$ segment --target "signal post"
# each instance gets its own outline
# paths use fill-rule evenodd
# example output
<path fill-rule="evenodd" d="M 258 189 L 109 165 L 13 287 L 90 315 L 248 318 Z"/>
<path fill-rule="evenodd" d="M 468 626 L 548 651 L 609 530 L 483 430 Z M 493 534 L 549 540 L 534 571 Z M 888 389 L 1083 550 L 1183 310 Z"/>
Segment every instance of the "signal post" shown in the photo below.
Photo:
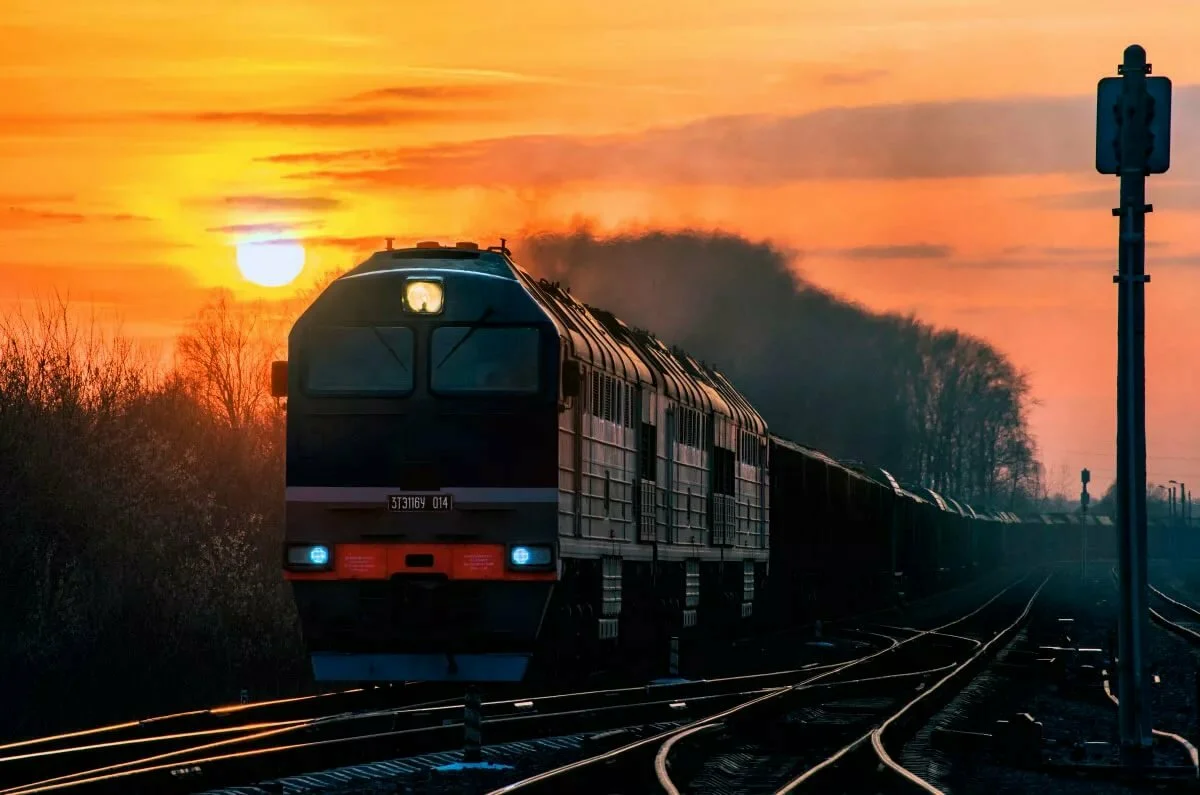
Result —
<path fill-rule="evenodd" d="M 1080 499 L 1081 505 L 1081 580 L 1087 580 L 1087 554 L 1088 548 L 1087 515 L 1090 498 L 1087 488 L 1090 478 L 1090 471 L 1086 468 L 1081 471 L 1081 481 L 1082 487 Z"/>
<path fill-rule="evenodd" d="M 1120 219 L 1118 273 L 1113 279 L 1118 286 L 1117 507 L 1120 600 L 1118 652 L 1119 724 L 1123 759 L 1129 764 L 1146 764 L 1152 761 L 1152 728 L 1145 660 L 1147 603 L 1145 383 L 1145 286 L 1151 278 L 1145 273 L 1145 215 L 1154 209 L 1145 202 L 1145 176 L 1164 173 L 1169 169 L 1171 83 L 1167 77 L 1150 77 L 1151 66 L 1141 45 L 1127 46 L 1117 77 L 1104 77 L 1098 84 L 1096 165 L 1099 172 L 1120 177 L 1120 206 L 1111 212 Z"/>

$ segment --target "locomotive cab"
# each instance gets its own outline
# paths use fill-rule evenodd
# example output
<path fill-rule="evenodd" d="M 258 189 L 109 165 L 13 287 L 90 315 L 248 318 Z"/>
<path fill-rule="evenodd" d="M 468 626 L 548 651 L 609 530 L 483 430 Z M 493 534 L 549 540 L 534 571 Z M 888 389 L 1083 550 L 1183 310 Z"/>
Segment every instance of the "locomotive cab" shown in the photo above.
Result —
<path fill-rule="evenodd" d="M 557 327 L 518 280 L 504 251 L 424 246 L 380 252 L 329 286 L 299 319 L 289 335 L 289 361 L 272 366 L 272 392 L 287 394 L 286 530 L 283 568 L 292 588 L 317 681 L 387 681 L 412 680 L 517 681 L 523 678 L 560 567 L 557 545 L 557 406 L 570 375 L 561 372 Z"/>

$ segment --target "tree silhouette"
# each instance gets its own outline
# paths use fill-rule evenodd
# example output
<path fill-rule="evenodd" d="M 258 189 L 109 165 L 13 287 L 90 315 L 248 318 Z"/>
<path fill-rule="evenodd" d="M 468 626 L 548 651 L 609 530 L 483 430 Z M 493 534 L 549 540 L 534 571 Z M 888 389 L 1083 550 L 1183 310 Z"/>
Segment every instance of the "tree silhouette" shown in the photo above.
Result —
<path fill-rule="evenodd" d="M 281 352 L 281 335 L 278 322 L 272 322 L 261 303 L 247 305 L 236 303 L 228 292 L 222 292 L 217 298 L 203 307 L 177 340 L 178 372 L 183 381 L 209 409 L 225 418 L 231 428 L 240 429 L 259 419 L 270 405 L 268 376 L 270 363 Z"/>

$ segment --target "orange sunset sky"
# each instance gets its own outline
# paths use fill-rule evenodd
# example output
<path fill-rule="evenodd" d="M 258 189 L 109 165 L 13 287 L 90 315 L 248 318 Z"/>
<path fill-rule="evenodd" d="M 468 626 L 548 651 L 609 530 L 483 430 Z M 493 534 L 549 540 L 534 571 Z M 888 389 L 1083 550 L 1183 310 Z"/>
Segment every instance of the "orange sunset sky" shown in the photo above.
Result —
<path fill-rule="evenodd" d="M 6 0 L 0 17 L 0 300 L 6 308 L 56 289 L 97 303 L 146 340 L 168 340 L 205 297 L 205 289 L 232 286 L 241 297 L 286 296 L 332 267 L 344 267 L 393 236 L 484 241 L 592 218 L 599 228 L 700 226 L 774 240 L 797 252 L 796 268 L 815 282 L 878 310 L 913 310 L 924 319 L 984 336 L 1030 372 L 1036 397 L 1033 424 L 1053 484 L 1077 491 L 1077 469 L 1089 466 L 1098 494 L 1114 476 L 1116 179 L 1094 173 L 1094 92 L 1097 79 L 1114 73 L 1124 47 L 1132 41 L 1145 46 L 1157 73 L 1175 80 L 1172 173 L 1149 180 L 1148 477 L 1200 482 L 1200 68 L 1196 0 Z M 263 236 L 289 236 L 306 240 L 307 268 L 290 287 L 261 288 L 239 276 L 233 244 Z M 1054 484 L 1054 471 L 1067 467 L 1070 480 Z"/>

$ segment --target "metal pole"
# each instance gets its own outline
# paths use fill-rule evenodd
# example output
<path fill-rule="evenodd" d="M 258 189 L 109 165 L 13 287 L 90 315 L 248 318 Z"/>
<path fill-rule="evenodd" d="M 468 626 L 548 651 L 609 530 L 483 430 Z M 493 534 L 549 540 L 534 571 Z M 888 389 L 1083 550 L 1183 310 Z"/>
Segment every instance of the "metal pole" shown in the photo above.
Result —
<path fill-rule="evenodd" d="M 469 764 L 481 763 L 481 698 L 478 690 L 474 685 L 467 688 L 464 704 L 464 739 L 463 762 Z"/>
<path fill-rule="evenodd" d="M 1124 51 L 1121 109 L 1123 122 L 1121 132 L 1120 207 L 1113 212 L 1120 218 L 1118 285 L 1118 403 L 1117 460 L 1120 591 L 1119 635 L 1119 724 L 1123 756 L 1130 762 L 1145 761 L 1153 747 L 1145 664 L 1146 572 L 1146 486 L 1144 306 L 1145 283 L 1150 279 L 1144 273 L 1145 233 L 1145 183 L 1147 164 L 1146 112 L 1147 108 L 1145 78 L 1149 71 L 1144 48 L 1133 44 Z"/>
<path fill-rule="evenodd" d="M 1086 468 L 1081 471 L 1081 481 L 1082 487 L 1080 500 L 1081 504 L 1081 579 L 1086 581 L 1087 569 L 1087 546 L 1088 508 L 1090 497 L 1087 488 L 1090 478 L 1090 471 Z"/>
<path fill-rule="evenodd" d="M 1081 508 L 1081 578 L 1086 580 L 1087 572 L 1087 532 L 1088 522 L 1087 506 L 1085 503 Z"/>

